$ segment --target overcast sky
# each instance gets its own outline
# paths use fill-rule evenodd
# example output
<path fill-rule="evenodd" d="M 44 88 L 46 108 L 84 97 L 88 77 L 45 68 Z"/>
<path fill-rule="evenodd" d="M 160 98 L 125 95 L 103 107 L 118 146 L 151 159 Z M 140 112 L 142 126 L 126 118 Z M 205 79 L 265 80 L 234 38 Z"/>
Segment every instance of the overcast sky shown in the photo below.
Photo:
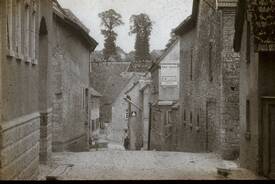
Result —
<path fill-rule="evenodd" d="M 123 20 L 125 24 L 118 28 L 116 30 L 118 34 L 117 45 L 127 52 L 134 50 L 135 35 L 129 36 L 129 19 L 131 15 L 136 14 L 145 13 L 149 15 L 151 19 L 154 23 L 153 30 L 150 43 L 151 45 L 151 50 L 158 49 L 164 49 L 166 44 L 170 38 L 170 34 L 171 30 L 179 25 L 185 18 L 191 14 L 192 10 L 192 0 L 58 0 L 63 8 L 67 8 L 73 11 L 73 13 L 91 30 L 90 34 L 99 44 L 96 50 L 102 50 L 104 42 L 104 38 L 100 32 L 101 28 L 100 24 L 100 20 L 98 16 L 99 13 L 106 10 L 113 9 L 122 15 Z"/>

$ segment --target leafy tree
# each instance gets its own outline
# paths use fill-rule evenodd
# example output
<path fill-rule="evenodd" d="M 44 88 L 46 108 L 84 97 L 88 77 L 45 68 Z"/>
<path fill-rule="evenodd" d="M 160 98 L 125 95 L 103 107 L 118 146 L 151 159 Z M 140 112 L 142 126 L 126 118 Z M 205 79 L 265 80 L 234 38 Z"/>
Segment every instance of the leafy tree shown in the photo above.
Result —
<path fill-rule="evenodd" d="M 130 34 L 136 34 L 135 51 L 135 60 L 138 61 L 145 60 L 149 60 L 151 59 L 150 52 L 150 38 L 152 30 L 153 23 L 148 15 L 141 13 L 143 14 L 136 15 L 132 15 L 130 18 L 130 24 L 131 22 L 130 29 Z"/>
<path fill-rule="evenodd" d="M 112 9 L 100 13 L 98 16 L 101 18 L 101 26 L 105 27 L 101 31 L 105 38 L 105 40 L 103 52 L 105 59 L 107 60 L 112 56 L 116 55 L 116 42 L 115 44 L 118 34 L 113 30 L 117 27 L 124 24 L 122 20 L 122 16 L 114 10 Z"/>

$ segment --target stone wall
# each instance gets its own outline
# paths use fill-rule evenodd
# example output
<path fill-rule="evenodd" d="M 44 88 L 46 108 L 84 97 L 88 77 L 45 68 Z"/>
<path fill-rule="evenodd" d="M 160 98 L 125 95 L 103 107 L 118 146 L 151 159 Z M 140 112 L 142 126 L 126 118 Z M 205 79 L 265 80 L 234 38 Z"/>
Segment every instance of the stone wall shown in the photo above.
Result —
<path fill-rule="evenodd" d="M 134 76 L 127 80 L 129 81 L 127 85 L 123 88 L 118 96 L 112 105 L 112 119 L 110 127 L 111 132 L 110 133 L 110 140 L 111 140 L 122 145 L 124 140 L 123 140 L 125 132 L 124 130 L 127 129 L 128 131 L 128 120 L 126 117 L 126 113 L 129 107 L 129 106 L 128 102 L 123 99 L 126 97 L 125 93 L 131 88 L 138 79 Z"/>
<path fill-rule="evenodd" d="M 9 1 L 4 0 L 0 2 L 0 15 L 1 23 L 0 27 L 1 47 L 0 83 L 1 85 L 0 92 L 1 96 L 0 143 L 0 153 L 1 157 L 0 172 L 1 174 L 0 179 L 36 179 L 39 171 L 38 169 L 40 152 L 40 137 L 42 129 L 40 127 L 40 113 L 46 111 L 50 106 L 51 101 L 48 97 L 48 91 L 43 89 L 47 86 L 49 71 L 47 65 L 50 62 L 48 48 L 50 44 L 45 38 L 42 45 L 39 35 L 40 26 L 45 19 L 43 26 L 50 32 L 45 33 L 46 38 L 51 38 L 51 23 L 52 13 L 51 9 L 52 5 L 52 1 L 36 1 L 36 6 L 31 5 L 26 9 L 24 9 L 23 3 L 29 3 L 26 1 Z M 9 9 L 6 4 L 13 2 L 13 9 L 21 5 L 23 11 L 31 11 L 30 8 L 34 11 L 35 21 L 31 21 L 31 26 L 27 28 L 25 23 L 20 25 L 19 20 L 26 20 L 26 17 L 21 15 L 23 19 L 11 18 Z M 7 21 L 8 17 L 17 22 L 18 26 L 13 27 L 7 36 Z M 27 35 L 29 35 L 32 30 L 31 39 L 27 39 Z M 43 49 L 43 56 L 40 55 L 42 52 L 38 52 Z M 49 117 L 47 124 L 51 124 Z M 25 41 L 22 44 L 20 37 Z M 8 44 L 8 39 L 11 44 Z M 13 11 L 15 14 L 17 11 Z"/>
<path fill-rule="evenodd" d="M 217 11 L 211 8 L 208 3 L 212 4 L 215 2 L 210 0 L 208 2 L 200 1 L 199 5 L 199 9 L 196 27 L 181 37 L 181 64 L 180 68 L 181 74 L 181 96 L 180 100 L 182 124 L 178 127 L 182 130 L 180 149 L 181 151 L 202 152 L 206 151 L 220 153 L 226 159 L 236 159 L 239 154 L 239 84 L 239 56 L 233 50 L 234 24 L 235 8 L 219 8 Z M 193 36 L 194 42 L 192 40 Z"/>
<path fill-rule="evenodd" d="M 235 159 L 239 157 L 240 147 L 240 121 L 239 98 L 240 91 L 239 84 L 240 62 L 240 58 L 239 54 L 234 52 L 233 46 L 234 34 L 234 30 L 236 10 L 235 8 L 230 8 L 222 11 L 222 22 L 223 27 L 222 32 L 223 32 L 222 37 L 222 79 L 221 108 L 221 118 L 222 128 L 221 137 L 222 143 L 221 141 L 222 149 L 221 147 L 223 157 L 229 159 Z"/>
<path fill-rule="evenodd" d="M 52 66 L 54 73 L 54 79 L 52 84 L 53 108 L 53 151 L 84 151 L 88 149 L 87 127 L 84 123 L 88 122 L 88 98 L 89 96 L 87 91 L 89 88 L 89 65 L 90 51 L 88 46 L 78 35 L 76 31 L 66 24 L 64 24 L 62 20 L 55 16 L 54 19 L 54 46 L 52 49 L 53 53 L 52 58 Z"/>
<path fill-rule="evenodd" d="M 49 159 L 50 161 L 52 150 L 52 134 L 53 130 L 52 123 L 52 109 L 51 109 L 47 112 L 40 113 L 40 153 L 39 160 L 40 158 L 40 163 L 45 164 L 46 164 Z"/>
<path fill-rule="evenodd" d="M 40 125 L 40 118 L 39 113 L 33 113 L 8 122 L 3 123 L 1 127 L 1 174 L 0 176 L 2 180 L 6 180 L 17 179 L 21 180 L 30 179 L 34 179 L 38 176 L 39 154 Z"/>

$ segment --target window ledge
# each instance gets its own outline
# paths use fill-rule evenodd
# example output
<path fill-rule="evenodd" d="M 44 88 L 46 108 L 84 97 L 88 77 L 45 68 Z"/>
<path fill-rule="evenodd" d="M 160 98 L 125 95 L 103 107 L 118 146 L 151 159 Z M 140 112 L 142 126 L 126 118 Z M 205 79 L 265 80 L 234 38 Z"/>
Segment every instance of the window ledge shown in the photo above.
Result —
<path fill-rule="evenodd" d="M 33 65 L 37 65 L 38 64 L 38 60 L 36 59 L 32 59 L 32 63 Z"/>
<path fill-rule="evenodd" d="M 7 50 L 7 57 L 14 58 L 15 56 L 15 52 L 12 50 Z"/>
<path fill-rule="evenodd" d="M 28 57 L 25 58 L 25 63 L 31 63 L 33 61 Z"/>
<path fill-rule="evenodd" d="M 16 54 L 16 60 L 21 61 L 22 61 L 24 57 L 23 56 L 20 52 L 19 54 Z"/>

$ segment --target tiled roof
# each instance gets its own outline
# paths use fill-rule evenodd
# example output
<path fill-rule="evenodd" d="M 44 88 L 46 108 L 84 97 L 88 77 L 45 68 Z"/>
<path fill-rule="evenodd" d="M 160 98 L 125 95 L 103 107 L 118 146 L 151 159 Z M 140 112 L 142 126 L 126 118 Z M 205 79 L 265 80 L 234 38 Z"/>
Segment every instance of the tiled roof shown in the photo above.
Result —
<path fill-rule="evenodd" d="M 84 25 L 71 11 L 67 9 L 63 9 L 60 5 L 57 0 L 54 0 L 53 3 L 53 9 L 54 15 L 55 15 L 61 19 L 65 23 L 69 25 L 80 33 L 80 34 L 90 45 L 93 51 L 95 48 L 98 44 L 89 34 L 90 30 L 85 26 Z"/>

